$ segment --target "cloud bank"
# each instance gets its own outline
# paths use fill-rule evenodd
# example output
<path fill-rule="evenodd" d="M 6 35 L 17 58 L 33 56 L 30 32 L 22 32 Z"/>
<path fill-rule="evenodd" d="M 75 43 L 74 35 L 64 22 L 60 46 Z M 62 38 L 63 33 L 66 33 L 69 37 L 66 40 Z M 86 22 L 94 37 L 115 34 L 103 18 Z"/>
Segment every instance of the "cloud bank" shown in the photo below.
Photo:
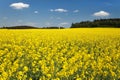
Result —
<path fill-rule="evenodd" d="M 19 3 L 13 3 L 9 6 L 14 9 L 18 9 L 19 10 L 20 9 L 29 8 L 30 6 L 31 5 L 21 2 L 17 2 Z"/>
<path fill-rule="evenodd" d="M 68 12 L 68 10 L 60 8 L 56 9 L 52 9 L 49 11 L 54 12 Z"/>
<path fill-rule="evenodd" d="M 96 12 L 92 15 L 94 16 L 101 17 L 105 17 L 110 15 L 111 14 L 105 11 L 98 11 L 100 12 Z"/>

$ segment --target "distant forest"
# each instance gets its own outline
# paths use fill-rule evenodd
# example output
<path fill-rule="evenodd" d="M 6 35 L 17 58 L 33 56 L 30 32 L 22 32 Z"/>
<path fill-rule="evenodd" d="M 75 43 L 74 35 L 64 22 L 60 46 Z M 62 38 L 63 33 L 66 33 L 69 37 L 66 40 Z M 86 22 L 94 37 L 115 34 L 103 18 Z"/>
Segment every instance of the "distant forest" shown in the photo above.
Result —
<path fill-rule="evenodd" d="M 29 26 L 17 26 L 5 27 L 5 26 L 1 28 L 3 29 L 39 29 L 37 27 Z"/>
<path fill-rule="evenodd" d="M 114 18 L 110 19 L 99 19 L 92 21 L 83 21 L 79 23 L 72 23 L 71 27 L 69 28 L 89 28 L 102 27 L 106 27 L 104 28 L 108 27 L 109 29 L 109 27 L 116 28 L 120 28 L 120 18 Z"/>
<path fill-rule="evenodd" d="M 99 27 L 104 28 L 120 28 L 120 18 L 112 18 L 110 19 L 99 19 L 92 21 L 84 21 L 77 23 L 72 23 L 71 27 L 69 28 L 95 28 Z M 3 26 L 5 27 L 1 27 L 1 29 L 63 29 L 66 27 L 48 27 L 50 26 L 44 27 L 40 27 L 26 26 L 13 26 L 9 27 Z"/>
<path fill-rule="evenodd" d="M 13 26 L 9 27 L 3 27 L 0 29 L 64 29 L 64 27 L 42 27 L 42 28 L 30 26 Z"/>

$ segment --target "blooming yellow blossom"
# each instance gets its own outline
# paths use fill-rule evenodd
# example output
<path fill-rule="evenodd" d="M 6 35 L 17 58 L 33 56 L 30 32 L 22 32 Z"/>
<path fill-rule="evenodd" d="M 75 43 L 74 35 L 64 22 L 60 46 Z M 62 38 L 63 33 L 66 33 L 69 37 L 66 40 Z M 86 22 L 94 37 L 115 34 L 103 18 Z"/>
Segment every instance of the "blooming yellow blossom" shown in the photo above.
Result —
<path fill-rule="evenodd" d="M 11 79 L 20 80 L 108 80 L 116 80 L 120 79 L 120 29 L 116 28 L 117 29 L 109 28 L 94 28 L 90 29 L 86 28 L 81 28 L 83 29 L 53 29 L 55 30 L 49 29 L 37 29 L 31 30 L 33 29 L 25 30 L 8 30 L 4 29 L 0 30 L 0 80 L 13 80 Z"/>

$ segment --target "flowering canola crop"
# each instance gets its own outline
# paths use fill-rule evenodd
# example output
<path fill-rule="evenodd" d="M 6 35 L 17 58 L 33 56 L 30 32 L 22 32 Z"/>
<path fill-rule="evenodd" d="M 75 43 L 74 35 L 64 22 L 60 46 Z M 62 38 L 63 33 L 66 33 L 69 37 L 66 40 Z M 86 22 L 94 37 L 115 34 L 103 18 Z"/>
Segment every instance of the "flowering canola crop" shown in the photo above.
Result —
<path fill-rule="evenodd" d="M 104 28 L 105 29 L 99 28 L 86 29 L 82 28 L 83 29 L 53 29 L 55 30 L 47 29 L 37 29 L 31 30 L 33 29 L 25 30 L 0 30 L 0 80 L 116 80 L 120 79 L 120 29 L 108 28 L 110 29 Z"/>

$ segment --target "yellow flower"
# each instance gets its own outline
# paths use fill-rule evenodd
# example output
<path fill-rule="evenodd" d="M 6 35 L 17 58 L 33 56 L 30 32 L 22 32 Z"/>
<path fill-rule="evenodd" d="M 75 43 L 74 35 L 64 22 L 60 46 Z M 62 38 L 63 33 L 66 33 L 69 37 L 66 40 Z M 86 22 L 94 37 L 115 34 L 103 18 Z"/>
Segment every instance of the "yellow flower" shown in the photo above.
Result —
<path fill-rule="evenodd" d="M 17 78 L 20 80 L 23 78 L 24 73 L 21 71 L 19 71 L 17 75 Z"/>
<path fill-rule="evenodd" d="M 26 66 L 25 65 L 23 69 L 26 73 L 28 71 L 28 67 Z"/>
<path fill-rule="evenodd" d="M 32 80 L 32 78 L 29 78 L 29 80 Z"/>
<path fill-rule="evenodd" d="M 76 80 L 83 80 L 81 78 L 77 78 Z"/>
<path fill-rule="evenodd" d="M 26 30 L 0 30 L 0 80 L 8 80 L 12 78 L 17 78 L 17 80 L 24 80 L 29 79 L 27 80 L 32 80 L 32 77 L 36 77 L 40 80 L 59 80 L 64 78 L 67 79 L 72 78 L 70 79 L 82 80 L 86 79 L 93 80 L 96 76 L 96 79 L 109 77 L 116 78 L 120 79 L 120 71 L 119 67 L 120 51 L 119 47 L 120 43 L 120 29 L 104 29 L 98 28 L 100 29 L 93 28 L 95 29 L 70 29 L 56 30 L 58 29 L 52 30 L 41 29 L 35 30 L 30 30 L 32 29 Z"/>
<path fill-rule="evenodd" d="M 50 78 L 51 76 L 51 74 L 47 74 L 47 77 Z"/>

